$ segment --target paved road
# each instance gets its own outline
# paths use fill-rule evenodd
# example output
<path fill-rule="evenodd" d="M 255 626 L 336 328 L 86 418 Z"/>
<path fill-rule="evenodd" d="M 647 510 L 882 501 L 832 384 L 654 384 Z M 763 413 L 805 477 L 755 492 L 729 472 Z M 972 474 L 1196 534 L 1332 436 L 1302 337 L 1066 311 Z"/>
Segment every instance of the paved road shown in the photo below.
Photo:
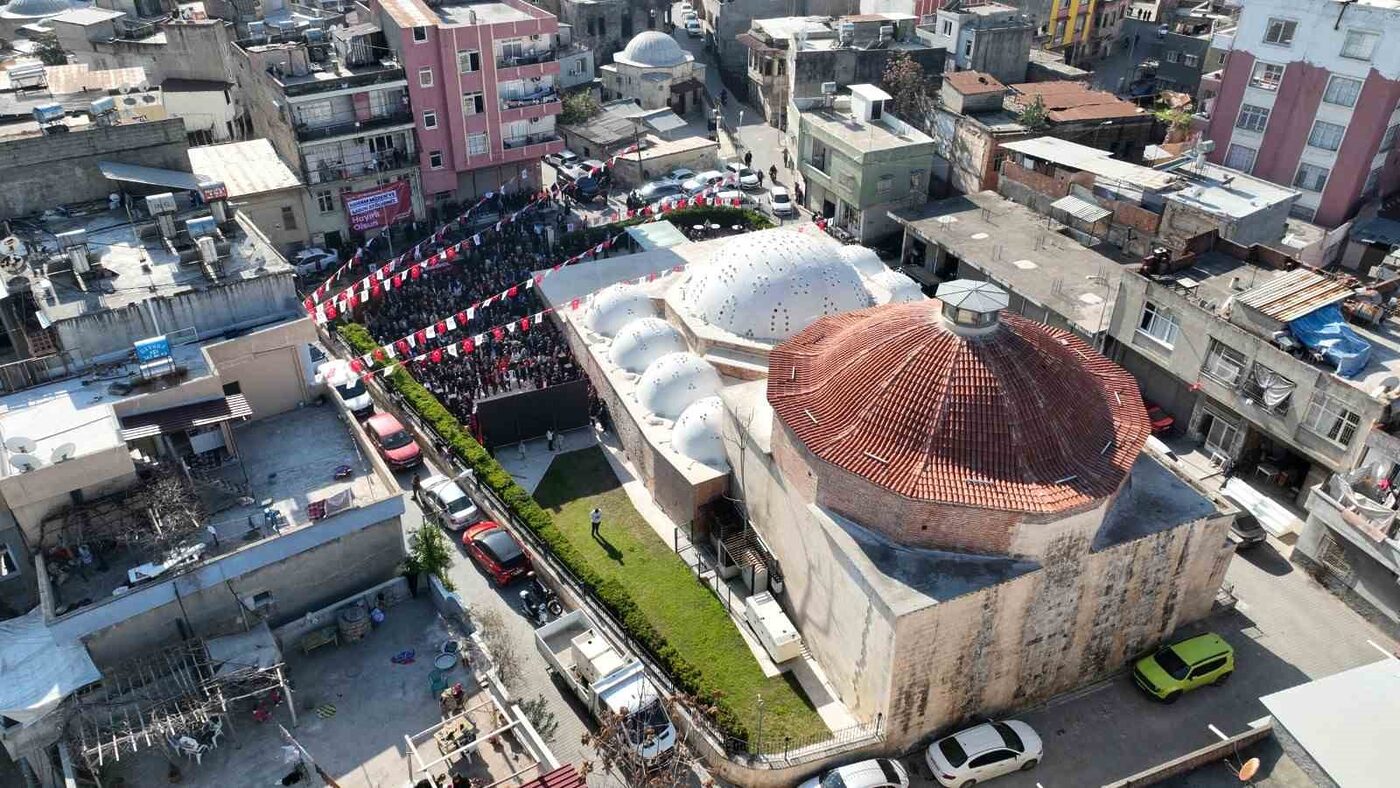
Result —
<path fill-rule="evenodd" d="M 1065 788 L 1101 785 L 1216 741 L 1207 725 L 1214 725 L 1229 736 L 1246 730 L 1249 722 L 1267 715 L 1259 696 L 1380 659 L 1381 655 L 1367 640 L 1393 650 L 1398 646 L 1284 558 L 1287 548 L 1272 540 L 1267 545 L 1236 555 L 1226 575 L 1240 601 L 1238 609 L 1212 618 L 1188 632 L 1210 630 L 1222 634 L 1236 649 L 1237 671 L 1228 685 L 1191 692 L 1171 707 L 1154 703 L 1138 692 L 1125 676 L 1018 715 L 1039 732 L 1045 742 L 1045 761 L 1033 772 L 1000 778 L 994 784 L 1000 788 Z M 1223 768 L 1199 770 L 1188 783 L 1193 786 L 1239 784 Z M 1260 779 L 1268 778 L 1279 755 L 1278 747 L 1261 747 L 1257 752 L 1264 764 Z M 915 785 L 932 787 L 924 766 L 911 764 L 920 776 Z M 1272 784 L 1286 784 L 1286 764 Z"/>

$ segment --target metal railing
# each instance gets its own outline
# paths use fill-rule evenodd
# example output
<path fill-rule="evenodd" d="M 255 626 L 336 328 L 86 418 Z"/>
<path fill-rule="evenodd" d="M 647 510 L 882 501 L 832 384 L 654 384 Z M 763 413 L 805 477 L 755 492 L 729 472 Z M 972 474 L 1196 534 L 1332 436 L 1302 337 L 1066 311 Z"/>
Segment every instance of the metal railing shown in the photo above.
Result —
<path fill-rule="evenodd" d="M 557 133 L 552 131 L 535 134 L 522 136 L 503 140 L 503 147 L 508 150 L 538 144 L 542 144 L 555 141 L 561 139 Z"/>
<path fill-rule="evenodd" d="M 358 151 L 341 151 L 342 155 L 334 160 L 321 159 L 313 165 L 309 164 L 301 168 L 307 184 L 311 185 L 358 177 L 362 175 L 387 172 L 399 169 L 417 166 L 417 160 L 413 152 L 403 147 L 397 147 L 376 151 L 361 147 Z"/>
<path fill-rule="evenodd" d="M 512 68 L 521 66 L 538 64 L 555 60 L 558 52 L 553 48 L 549 49 L 513 55 L 500 54 L 496 59 L 497 68 Z"/>
<path fill-rule="evenodd" d="M 412 111 L 405 108 L 369 118 L 348 120 L 330 124 L 313 126 L 303 123 L 296 124 L 295 131 L 298 140 L 304 142 L 343 136 L 372 133 L 376 130 L 386 128 L 390 126 L 413 123 L 414 119 Z"/>
<path fill-rule="evenodd" d="M 535 106 L 560 102 L 560 97 L 557 91 L 551 88 L 545 92 L 533 96 L 523 97 L 500 96 L 500 104 L 502 109 L 512 109 Z"/>

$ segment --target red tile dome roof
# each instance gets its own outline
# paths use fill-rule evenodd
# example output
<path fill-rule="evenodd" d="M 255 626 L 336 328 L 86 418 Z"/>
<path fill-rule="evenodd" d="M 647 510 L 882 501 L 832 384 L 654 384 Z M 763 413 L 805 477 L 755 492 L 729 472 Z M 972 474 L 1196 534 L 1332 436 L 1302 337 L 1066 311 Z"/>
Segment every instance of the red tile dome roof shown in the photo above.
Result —
<path fill-rule="evenodd" d="M 1070 333 L 1006 313 L 986 333 L 955 332 L 946 325 L 937 300 L 879 306 L 822 318 L 771 351 L 767 399 L 788 429 L 814 456 L 903 496 L 957 505 L 1035 513 L 1054 513 L 1083 507 L 1117 491 L 1151 431 L 1137 385 L 1128 373 Z"/>

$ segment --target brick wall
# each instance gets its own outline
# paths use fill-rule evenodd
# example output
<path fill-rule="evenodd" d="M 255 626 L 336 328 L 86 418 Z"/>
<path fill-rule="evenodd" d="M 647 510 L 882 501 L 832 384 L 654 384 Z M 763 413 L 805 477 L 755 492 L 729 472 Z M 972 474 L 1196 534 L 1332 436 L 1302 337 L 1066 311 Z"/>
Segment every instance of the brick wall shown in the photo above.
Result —
<path fill-rule="evenodd" d="M 1038 192 L 1057 198 L 1067 196 L 1070 191 L 1070 183 L 1068 179 L 1046 175 L 1023 167 L 1007 159 L 1003 162 L 1000 173 L 1001 177 L 1008 178 L 1025 185 Z"/>

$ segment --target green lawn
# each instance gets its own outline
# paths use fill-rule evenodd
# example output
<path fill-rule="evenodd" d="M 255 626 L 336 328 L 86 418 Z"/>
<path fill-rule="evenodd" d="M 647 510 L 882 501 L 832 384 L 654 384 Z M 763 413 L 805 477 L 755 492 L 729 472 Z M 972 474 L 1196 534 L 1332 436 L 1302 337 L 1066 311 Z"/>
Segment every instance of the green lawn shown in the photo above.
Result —
<path fill-rule="evenodd" d="M 758 697 L 763 696 L 763 739 L 770 742 L 783 735 L 802 737 L 826 732 L 825 725 L 795 683 L 784 675 L 773 679 L 765 676 L 719 601 L 635 510 L 600 449 L 596 447 L 556 456 L 533 496 L 553 516 L 556 525 L 582 554 L 595 571 L 624 585 L 655 628 L 702 673 L 707 684 L 719 688 L 752 731 L 758 725 Z M 589 513 L 596 505 L 603 512 L 602 541 L 591 537 Z"/>

